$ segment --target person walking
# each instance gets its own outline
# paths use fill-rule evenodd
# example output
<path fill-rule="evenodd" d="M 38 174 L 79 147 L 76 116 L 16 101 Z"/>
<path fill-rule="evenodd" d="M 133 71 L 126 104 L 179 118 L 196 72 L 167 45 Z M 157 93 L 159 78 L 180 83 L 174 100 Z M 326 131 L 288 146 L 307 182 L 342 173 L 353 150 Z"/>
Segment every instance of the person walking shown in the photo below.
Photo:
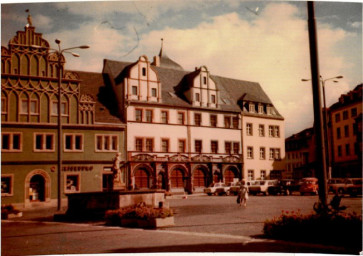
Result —
<path fill-rule="evenodd" d="M 240 204 L 240 206 L 244 205 L 245 208 L 247 204 L 249 190 L 247 185 L 246 185 L 245 181 L 242 181 L 239 191 L 238 195 Z"/>

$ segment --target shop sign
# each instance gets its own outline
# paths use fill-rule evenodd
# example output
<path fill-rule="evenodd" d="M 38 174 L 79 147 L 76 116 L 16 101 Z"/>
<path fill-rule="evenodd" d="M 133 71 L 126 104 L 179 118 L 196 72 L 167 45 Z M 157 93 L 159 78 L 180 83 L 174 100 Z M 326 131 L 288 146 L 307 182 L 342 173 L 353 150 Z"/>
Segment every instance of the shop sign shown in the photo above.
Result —
<path fill-rule="evenodd" d="M 65 171 L 91 171 L 93 170 L 93 166 L 63 166 L 62 170 Z"/>

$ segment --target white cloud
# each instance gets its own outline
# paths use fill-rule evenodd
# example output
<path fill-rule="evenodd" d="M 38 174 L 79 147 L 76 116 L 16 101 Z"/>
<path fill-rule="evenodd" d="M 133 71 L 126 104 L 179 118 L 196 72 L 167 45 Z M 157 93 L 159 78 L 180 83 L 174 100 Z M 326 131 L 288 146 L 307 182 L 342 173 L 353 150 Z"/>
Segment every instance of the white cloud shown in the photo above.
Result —
<path fill-rule="evenodd" d="M 37 28 L 40 31 L 50 29 L 53 25 L 53 21 L 50 17 L 42 15 L 34 15 L 36 16 L 32 17 L 33 23 Z"/>

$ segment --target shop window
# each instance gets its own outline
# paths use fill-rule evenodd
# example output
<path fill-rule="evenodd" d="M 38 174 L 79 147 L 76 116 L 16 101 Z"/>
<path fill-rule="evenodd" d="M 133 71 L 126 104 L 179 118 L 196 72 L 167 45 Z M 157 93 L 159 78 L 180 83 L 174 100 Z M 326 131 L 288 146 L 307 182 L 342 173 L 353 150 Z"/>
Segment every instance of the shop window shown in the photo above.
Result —
<path fill-rule="evenodd" d="M 71 151 L 76 152 L 83 151 L 83 135 L 81 134 L 65 134 L 64 137 L 64 151 Z"/>
<path fill-rule="evenodd" d="M 96 135 L 96 151 L 103 152 L 117 152 L 118 150 L 118 135 Z"/>
<path fill-rule="evenodd" d="M 4 174 L 2 175 L 1 176 L 1 196 L 13 196 L 13 174 Z"/>
<path fill-rule="evenodd" d="M 67 174 L 66 177 L 66 184 L 65 193 L 73 193 L 80 192 L 80 174 Z"/>
<path fill-rule="evenodd" d="M 20 133 L 11 133 L 5 132 L 7 133 L 2 133 L 2 152 L 21 152 L 22 148 L 22 134 Z"/>
<path fill-rule="evenodd" d="M 217 116 L 215 115 L 210 115 L 210 125 L 213 127 L 217 127 Z"/>
<path fill-rule="evenodd" d="M 47 152 L 51 151 L 50 152 L 54 151 L 55 147 L 55 145 L 54 134 L 43 134 L 35 133 L 34 136 L 34 150 L 36 151 Z"/>

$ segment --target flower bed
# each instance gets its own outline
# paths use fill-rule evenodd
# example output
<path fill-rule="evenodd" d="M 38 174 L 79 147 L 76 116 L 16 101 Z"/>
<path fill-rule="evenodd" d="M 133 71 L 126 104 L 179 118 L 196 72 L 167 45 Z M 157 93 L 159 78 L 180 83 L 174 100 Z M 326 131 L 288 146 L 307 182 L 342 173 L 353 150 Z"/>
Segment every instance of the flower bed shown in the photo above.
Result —
<path fill-rule="evenodd" d="M 105 217 L 107 225 L 131 227 L 150 228 L 154 228 L 174 225 L 173 212 L 171 209 L 165 208 L 155 208 L 148 206 L 144 203 L 140 203 L 136 205 L 115 210 L 110 210 L 106 212 Z"/>
<path fill-rule="evenodd" d="M 277 239 L 290 240 L 304 242 L 310 242 L 324 244 L 329 244 L 347 246 L 361 247 L 362 235 L 362 216 L 355 213 L 317 214 L 302 215 L 299 210 L 295 212 L 282 211 L 282 214 L 278 217 L 271 220 L 266 220 L 264 224 L 264 235 L 269 238 Z"/>

